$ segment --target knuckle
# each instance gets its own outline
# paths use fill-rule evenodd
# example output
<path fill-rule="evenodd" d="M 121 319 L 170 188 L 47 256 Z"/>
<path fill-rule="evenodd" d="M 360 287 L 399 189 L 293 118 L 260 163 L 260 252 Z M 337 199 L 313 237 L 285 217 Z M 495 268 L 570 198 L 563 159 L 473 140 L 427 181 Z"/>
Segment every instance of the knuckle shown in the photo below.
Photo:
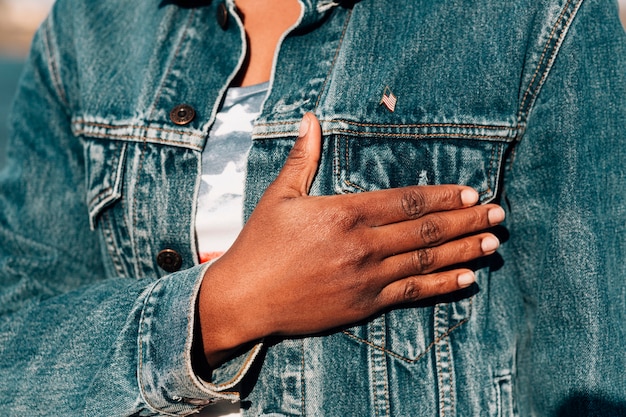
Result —
<path fill-rule="evenodd" d="M 368 245 L 367 242 L 362 239 L 355 238 L 349 240 L 344 247 L 344 255 L 346 260 L 349 265 L 356 266 L 362 266 L 368 262 L 372 254 Z"/>
<path fill-rule="evenodd" d="M 419 230 L 420 235 L 423 241 L 427 244 L 433 245 L 438 243 L 442 240 L 443 236 L 443 228 L 441 224 L 441 220 L 433 217 L 425 221 L 421 226 Z"/>
<path fill-rule="evenodd" d="M 362 223 L 363 216 L 359 209 L 353 205 L 347 204 L 339 207 L 332 211 L 329 215 L 330 219 L 330 223 L 335 225 L 338 229 L 344 231 L 348 231 L 354 229 Z"/>
<path fill-rule="evenodd" d="M 416 278 L 410 278 L 405 281 L 404 286 L 403 297 L 405 302 L 409 302 L 416 301 L 422 298 L 422 294 L 423 292 L 421 286 L 418 282 Z"/>
<path fill-rule="evenodd" d="M 464 240 L 459 241 L 459 244 L 458 253 L 465 255 L 463 258 L 470 256 L 476 252 L 476 244 L 471 241 L 467 239 L 462 239 Z"/>
<path fill-rule="evenodd" d="M 413 219 L 421 217 L 425 213 L 426 209 L 426 201 L 423 193 L 417 190 L 412 190 L 405 192 L 402 196 L 401 202 L 403 210 L 408 217 L 408 218 Z"/>
<path fill-rule="evenodd" d="M 473 210 L 469 210 L 469 224 L 480 226 L 487 224 L 487 216 L 486 211 L 481 208 L 483 207 L 479 207 L 480 209 Z"/>
<path fill-rule="evenodd" d="M 424 248 L 415 251 L 411 254 L 411 258 L 412 268 L 417 274 L 422 274 L 430 269 L 434 265 L 435 261 L 434 251 L 430 248 Z"/>

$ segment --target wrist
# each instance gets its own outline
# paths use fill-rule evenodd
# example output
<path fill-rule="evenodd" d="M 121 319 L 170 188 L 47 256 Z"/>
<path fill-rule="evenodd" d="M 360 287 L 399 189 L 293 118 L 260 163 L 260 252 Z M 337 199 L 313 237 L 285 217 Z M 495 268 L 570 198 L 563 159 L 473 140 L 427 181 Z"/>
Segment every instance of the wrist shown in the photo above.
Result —
<path fill-rule="evenodd" d="M 198 303 L 196 311 L 197 322 L 196 333 L 201 342 L 201 348 L 197 349 L 202 352 L 209 366 L 213 369 L 221 364 L 250 344 L 261 338 L 261 335 L 254 335 L 245 330 L 254 319 L 247 317 L 245 306 L 249 304 L 237 298 L 232 290 L 232 286 L 223 283 L 227 283 L 229 279 L 220 279 L 221 269 L 216 262 L 207 269 L 203 278 L 198 296 Z M 252 328 L 258 328 L 252 324 Z"/>

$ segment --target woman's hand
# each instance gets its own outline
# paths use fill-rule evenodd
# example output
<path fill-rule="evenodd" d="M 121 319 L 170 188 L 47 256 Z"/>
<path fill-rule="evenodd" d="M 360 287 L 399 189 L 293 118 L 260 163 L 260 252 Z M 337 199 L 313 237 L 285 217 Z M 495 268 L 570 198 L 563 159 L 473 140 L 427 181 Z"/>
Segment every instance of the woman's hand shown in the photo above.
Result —
<path fill-rule="evenodd" d="M 355 194 L 328 196 L 307 196 L 320 158 L 321 129 L 315 116 L 307 114 L 303 119 L 298 138 L 281 172 L 266 191 L 233 246 L 207 270 L 199 295 L 199 320 L 205 354 L 210 365 L 215 366 L 241 345 L 271 335 L 298 335 L 311 334 L 362 320 L 387 307 L 447 293 L 469 286 L 474 280 L 473 272 L 465 269 L 434 272 L 443 268 L 493 253 L 500 243 L 492 234 L 478 232 L 502 222 L 504 211 L 496 205 L 475 206 L 479 196 L 471 188 L 453 185 L 437 186 L 416 186 Z"/>

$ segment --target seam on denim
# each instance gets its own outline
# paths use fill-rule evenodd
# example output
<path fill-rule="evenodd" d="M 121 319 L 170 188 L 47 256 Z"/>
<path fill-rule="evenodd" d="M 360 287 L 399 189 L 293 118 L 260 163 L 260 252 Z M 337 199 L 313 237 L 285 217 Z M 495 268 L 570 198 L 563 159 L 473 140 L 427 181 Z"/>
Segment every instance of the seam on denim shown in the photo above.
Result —
<path fill-rule="evenodd" d="M 481 197 L 488 194 L 493 194 L 494 192 L 491 186 L 491 181 L 493 176 L 493 172 L 497 173 L 503 164 L 497 164 L 499 168 L 494 168 L 495 161 L 500 159 L 499 156 L 500 152 L 498 152 L 498 156 L 496 156 L 496 149 L 499 150 L 502 145 L 500 143 L 500 146 L 494 145 L 491 150 L 491 155 L 489 159 L 489 165 L 487 169 L 487 188 L 483 191 L 479 192 L 479 196 Z M 497 188 L 497 182 L 495 182 L 496 186 Z"/>
<path fill-rule="evenodd" d="M 385 378 L 384 382 L 385 390 L 385 398 L 386 402 L 385 403 L 386 417 L 390 416 L 390 409 L 389 392 L 390 392 L 389 388 L 389 384 L 388 367 L 386 362 L 386 358 L 384 358 L 385 362 Z M 386 319 L 384 324 L 385 326 L 383 334 L 383 346 L 386 346 Z"/>
<path fill-rule="evenodd" d="M 125 140 L 140 143 L 149 143 L 169 145 L 200 151 L 203 148 L 187 143 L 157 138 L 148 138 L 145 136 L 119 135 L 101 133 L 97 133 L 86 131 L 76 131 L 76 134 L 94 138 L 101 138 L 115 140 Z M 151 128 L 143 128 L 144 134 Z"/>
<path fill-rule="evenodd" d="M 580 0 L 575 4 L 567 21 L 562 26 L 561 23 L 572 4 L 572 0 L 567 0 L 558 18 L 553 27 L 538 63 L 534 74 L 524 95 L 518 111 L 518 124 L 524 124 L 534 104 L 551 69 L 557 54 L 564 39 L 568 32 L 572 22 L 576 15 L 584 0 Z M 553 51 L 544 66 L 543 61 L 550 48 Z M 554 36 L 559 28 L 561 31 L 560 35 L 553 45 Z M 542 76 L 534 87 L 534 82 L 541 72 Z M 529 99 L 527 106 L 526 99 Z"/>
<path fill-rule="evenodd" d="M 437 378 L 439 383 L 438 389 L 439 405 L 439 414 L 441 417 L 445 417 L 446 411 L 445 406 L 445 402 L 443 392 L 443 382 L 442 370 L 440 366 L 440 359 L 439 350 L 435 348 L 435 366 L 437 374 Z M 437 304 L 434 308 L 433 316 L 436 317 L 441 305 Z M 439 336 L 435 337 L 439 339 Z M 435 344 L 432 346 L 436 346 L 436 342 Z M 436 325 L 435 328 L 436 331 Z"/>
<path fill-rule="evenodd" d="M 375 350 L 370 350 L 368 353 L 368 359 L 369 363 L 372 368 L 370 378 L 370 394 L 372 398 L 374 414 L 374 417 L 380 417 L 378 403 L 377 399 L 376 374 L 376 363 L 374 354 Z M 373 323 L 373 321 L 366 324 L 368 328 L 367 330 L 368 334 Z M 382 342 L 382 346 L 384 347 L 386 343 Z"/>
<path fill-rule="evenodd" d="M 371 377 L 370 392 L 372 400 L 372 405 L 374 413 L 376 417 L 389 416 L 389 399 L 388 376 L 388 369 L 384 352 L 376 349 L 370 349 L 368 358 L 371 369 Z M 380 339 L 380 346 L 386 347 L 386 322 L 384 314 L 367 323 L 367 333 L 371 339 Z M 384 412 L 381 406 L 381 399 L 379 387 L 382 380 L 383 390 Z M 379 369 L 382 365 L 382 370 Z"/>
<path fill-rule="evenodd" d="M 109 195 L 111 190 L 114 188 L 112 187 L 106 187 L 90 200 L 89 199 L 88 206 L 90 207 L 94 205 L 98 205 L 102 200 L 104 200 L 105 196 Z"/>
<path fill-rule="evenodd" d="M 338 118 L 330 120 L 320 119 L 320 122 L 338 122 L 361 127 L 399 128 L 413 128 L 436 127 L 452 127 L 478 129 L 495 130 L 508 130 L 514 132 L 518 130 L 518 127 L 507 126 L 505 125 L 487 125 L 475 124 L 453 123 L 423 123 L 401 124 L 372 123 L 352 121 L 351 120 Z M 294 125 L 298 122 L 290 121 L 279 121 L 277 122 L 270 122 L 258 123 L 257 126 L 271 127 L 275 126 Z"/>
<path fill-rule="evenodd" d="M 301 354 L 301 388 L 300 392 L 301 398 L 301 415 L 306 417 L 306 411 L 305 394 L 306 390 L 305 383 L 305 355 L 304 340 L 302 339 L 300 340 Z"/>
<path fill-rule="evenodd" d="M 571 0 L 567 0 L 567 2 L 561 11 L 561 12 L 551 31 L 545 44 L 541 55 L 538 61 L 537 66 L 535 70 L 523 97 L 520 106 L 520 110 L 524 108 L 525 103 L 536 79 L 541 69 L 543 61 L 548 50 L 551 42 L 559 24 L 563 17 L 567 8 L 571 2 Z M 519 121 L 519 115 L 518 118 Z"/>
<path fill-rule="evenodd" d="M 139 129 L 142 130 L 153 130 L 162 132 L 194 137 L 202 139 L 206 136 L 201 133 L 194 133 L 188 130 L 167 128 L 154 127 L 147 125 L 143 125 L 123 124 L 117 125 L 104 123 L 92 122 L 84 120 L 84 119 L 74 119 L 73 124 L 78 126 L 79 130 L 81 125 L 84 126 L 95 127 L 109 129 L 124 129 L 129 128 L 135 130 Z M 88 132 L 88 131 L 82 128 L 82 132 Z M 114 133 L 110 135 L 115 136 Z"/>
<path fill-rule="evenodd" d="M 166 83 L 178 56 L 185 39 L 188 35 L 189 27 L 197 9 L 193 8 L 189 10 L 189 16 L 186 21 L 181 31 L 180 37 L 177 41 L 176 49 L 163 76 L 162 80 L 157 90 L 154 100 L 147 113 L 151 119 L 160 99 L 164 84 Z"/>
<path fill-rule="evenodd" d="M 340 166 L 339 157 L 339 144 L 340 138 L 336 137 L 333 140 L 333 172 L 335 176 L 335 180 L 336 182 L 333 187 L 334 191 L 338 191 L 341 187 L 341 182 L 340 171 L 339 164 Z"/>
<path fill-rule="evenodd" d="M 425 356 L 434 346 L 444 338 L 449 336 L 453 331 L 469 321 L 472 312 L 474 297 L 470 297 L 469 310 L 466 318 L 458 322 L 453 326 L 448 329 L 445 333 L 438 337 L 426 347 L 422 353 L 413 359 L 407 358 L 385 348 L 377 345 L 365 339 L 361 338 L 346 330 L 343 330 L 342 333 L 351 338 L 357 341 L 367 345 L 375 349 L 381 350 L 393 357 L 409 364 L 415 363 Z"/>
<path fill-rule="evenodd" d="M 362 192 L 366 192 L 368 191 L 364 188 L 348 180 L 343 180 L 344 184 L 350 187 L 355 188 Z"/>
<path fill-rule="evenodd" d="M 90 216 L 96 213 L 91 213 L 92 207 L 95 209 L 97 205 L 98 205 L 104 200 L 106 196 L 110 194 L 110 191 L 114 189 L 114 187 L 110 186 L 101 190 L 98 194 L 91 198 L 88 202 L 88 206 L 90 210 Z M 117 171 L 121 168 L 118 165 L 122 152 L 121 147 L 118 151 L 113 153 L 112 163 L 108 166 L 115 167 L 115 169 L 111 169 L 111 171 Z"/>
<path fill-rule="evenodd" d="M 322 96 L 326 90 L 326 86 L 333 72 L 337 58 L 340 52 L 341 47 L 343 43 L 348 24 L 350 21 L 352 10 L 348 10 L 342 30 L 334 56 L 330 66 L 326 77 L 318 95 L 318 97 L 315 104 L 314 109 L 317 110 Z"/>
<path fill-rule="evenodd" d="M 445 402 L 441 393 L 443 384 L 443 379 L 441 373 L 441 371 L 438 364 L 438 360 L 435 360 L 435 365 L 437 369 L 437 373 L 439 384 L 438 392 L 439 402 L 439 407 L 440 415 L 441 417 L 445 417 Z M 437 351 L 434 355 L 438 356 Z"/>
<path fill-rule="evenodd" d="M 500 157 L 501 151 L 504 145 L 500 143 L 501 144 L 494 145 L 491 150 L 491 155 L 489 159 L 489 166 L 486 172 L 487 176 L 487 188 L 479 193 L 480 197 L 490 194 L 494 192 L 491 186 L 491 179 L 493 176 L 494 168 L 496 173 L 499 171 L 493 166 Z M 367 192 L 367 189 L 344 178 L 343 183 L 349 187 L 354 188 L 362 192 Z M 345 168 L 347 172 L 349 169 L 349 141 L 345 139 L 346 147 Z M 336 176 L 341 183 L 340 174 L 340 167 L 337 167 Z M 334 151 L 337 155 L 337 146 Z M 501 166 L 501 163 L 496 165 Z M 495 154 L 497 149 L 497 155 Z"/>
<path fill-rule="evenodd" d="M 450 406 L 453 416 L 455 413 L 456 406 L 455 408 L 455 375 L 453 371 L 454 369 L 453 362 L 452 347 L 450 338 L 446 338 L 445 343 L 448 345 L 449 359 L 451 371 L 450 372 L 450 391 L 449 398 L 450 402 Z"/>
<path fill-rule="evenodd" d="M 50 15 L 45 21 L 44 26 L 45 30 L 42 31 L 43 45 L 47 59 L 48 67 L 54 87 L 55 91 L 62 103 L 67 108 L 69 108 L 69 104 L 64 89 L 62 88 L 62 84 L 59 73 L 58 67 L 53 55 L 51 47 L 51 37 L 54 35 L 51 27 L 51 19 Z"/>
<path fill-rule="evenodd" d="M 426 134 L 414 133 L 396 133 L 374 132 L 358 132 L 348 129 L 333 129 L 330 133 L 343 133 L 348 134 L 352 133 L 356 136 L 369 136 L 384 137 L 413 138 L 417 139 L 440 138 L 452 138 L 456 139 L 458 138 L 477 139 L 475 140 L 483 139 L 487 140 L 502 139 L 508 141 L 512 138 L 505 136 L 478 135 L 466 133 L 430 133 Z"/>
<path fill-rule="evenodd" d="M 140 254 L 144 251 L 140 251 L 139 238 L 140 233 L 137 233 L 138 227 L 137 228 L 138 210 L 138 194 L 142 188 L 135 185 L 134 189 L 133 198 L 132 221 L 132 234 L 131 243 L 132 241 L 131 249 L 134 255 L 133 257 L 134 261 L 135 275 L 138 278 L 143 277 L 143 272 L 140 271 L 141 260 Z M 144 161 L 147 145 L 147 143 L 144 139 L 141 150 L 139 162 L 136 175 L 136 184 L 140 184 L 141 180 Z"/>
<path fill-rule="evenodd" d="M 121 260 L 119 255 L 119 251 L 116 244 L 113 235 L 110 217 L 110 214 L 105 210 L 102 214 L 100 225 L 107 249 L 116 273 L 120 277 L 126 276 L 125 275 Z"/>
<path fill-rule="evenodd" d="M 243 366 L 239 370 L 231 380 L 222 384 L 218 384 L 210 383 L 211 385 L 215 386 L 217 391 L 219 391 L 220 387 L 231 387 L 236 384 L 235 381 L 241 377 L 241 375 L 245 373 L 253 360 L 256 358 L 258 351 L 260 347 L 255 352 L 253 347 L 253 352 L 250 353 L 244 362 Z M 223 394 L 238 394 L 235 392 L 230 392 L 224 391 Z M 222 391 L 219 392 L 222 393 Z"/>
<path fill-rule="evenodd" d="M 453 123 L 424 123 L 402 124 L 385 124 L 361 122 L 344 119 L 335 119 L 334 121 L 340 122 L 361 127 L 380 127 L 384 128 L 403 127 L 419 128 L 426 127 L 449 127 L 470 128 L 494 130 L 507 130 L 514 131 L 518 128 L 504 125 L 487 125 L 475 124 Z"/>
<path fill-rule="evenodd" d="M 349 154 L 350 153 L 349 148 L 349 142 L 347 139 L 343 139 L 345 142 L 345 154 L 346 152 L 345 161 L 345 171 L 349 173 L 349 163 L 350 159 Z M 344 179 L 343 181 L 345 185 L 356 189 L 362 192 L 368 191 L 364 188 L 352 182 L 347 179 Z"/>
<path fill-rule="evenodd" d="M 532 100 L 526 112 L 526 116 L 530 113 L 530 108 L 536 99 L 546 79 L 555 60 L 556 56 L 559 51 L 563 41 L 568 32 L 570 26 L 573 20 L 576 16 L 578 10 L 582 4 L 582 0 L 575 6 L 575 7 L 565 25 L 553 49 L 547 64 L 547 67 L 543 74 L 533 95 Z"/>
<path fill-rule="evenodd" d="M 516 139 L 513 137 L 497 135 L 479 135 L 467 133 L 397 133 L 375 132 L 361 132 L 349 129 L 333 129 L 323 133 L 328 134 L 349 134 L 353 136 L 358 136 L 392 138 L 406 138 L 420 140 L 444 138 L 493 141 L 512 142 Z M 267 133 L 256 133 L 255 136 L 256 140 L 269 139 L 276 138 L 277 132 L 269 132 Z M 289 132 L 285 132 L 285 136 L 289 135 Z"/>
<path fill-rule="evenodd" d="M 144 335 L 147 333 L 143 330 L 146 325 L 145 320 L 146 311 L 149 304 L 149 300 L 153 293 L 156 287 L 161 285 L 161 281 L 157 281 L 150 286 L 144 299 L 140 317 L 138 334 L 139 364 L 138 383 L 141 395 L 146 405 L 155 412 L 159 412 L 171 416 L 176 416 L 166 412 L 153 405 L 148 399 L 147 391 L 143 380 L 144 356 Z"/>

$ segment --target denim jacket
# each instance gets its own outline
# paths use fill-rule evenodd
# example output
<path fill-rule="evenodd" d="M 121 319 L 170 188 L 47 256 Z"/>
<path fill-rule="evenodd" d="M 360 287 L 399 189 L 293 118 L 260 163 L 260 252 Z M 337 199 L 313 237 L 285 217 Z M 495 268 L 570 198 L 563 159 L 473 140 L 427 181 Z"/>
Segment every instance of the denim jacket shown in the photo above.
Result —
<path fill-rule="evenodd" d="M 110 1 L 59 0 L 37 34 L 12 112 L 9 162 L 0 179 L 0 415 L 172 416 L 192 414 L 220 398 L 241 399 L 244 415 L 293 416 L 626 416 L 626 168 L 626 37 L 618 20 L 616 3 L 605 0 L 483 0 L 479 2 L 432 0 L 300 0 L 303 10 L 297 25 L 281 40 L 264 107 L 254 127 L 246 182 L 245 217 L 283 165 L 305 111 L 315 112 L 321 122 L 324 139 L 321 163 L 312 194 L 356 193 L 411 184 L 462 183 L 479 190 L 481 202 L 499 201 L 508 212 L 499 253 L 475 263 L 478 284 L 462 292 L 386 311 L 362 323 L 313 337 L 265 340 L 214 371 L 210 380 L 200 379 L 192 365 L 195 301 L 206 265 L 198 264 L 193 222 L 203 147 L 221 99 L 245 57 L 245 36 L 232 1 Z"/>

